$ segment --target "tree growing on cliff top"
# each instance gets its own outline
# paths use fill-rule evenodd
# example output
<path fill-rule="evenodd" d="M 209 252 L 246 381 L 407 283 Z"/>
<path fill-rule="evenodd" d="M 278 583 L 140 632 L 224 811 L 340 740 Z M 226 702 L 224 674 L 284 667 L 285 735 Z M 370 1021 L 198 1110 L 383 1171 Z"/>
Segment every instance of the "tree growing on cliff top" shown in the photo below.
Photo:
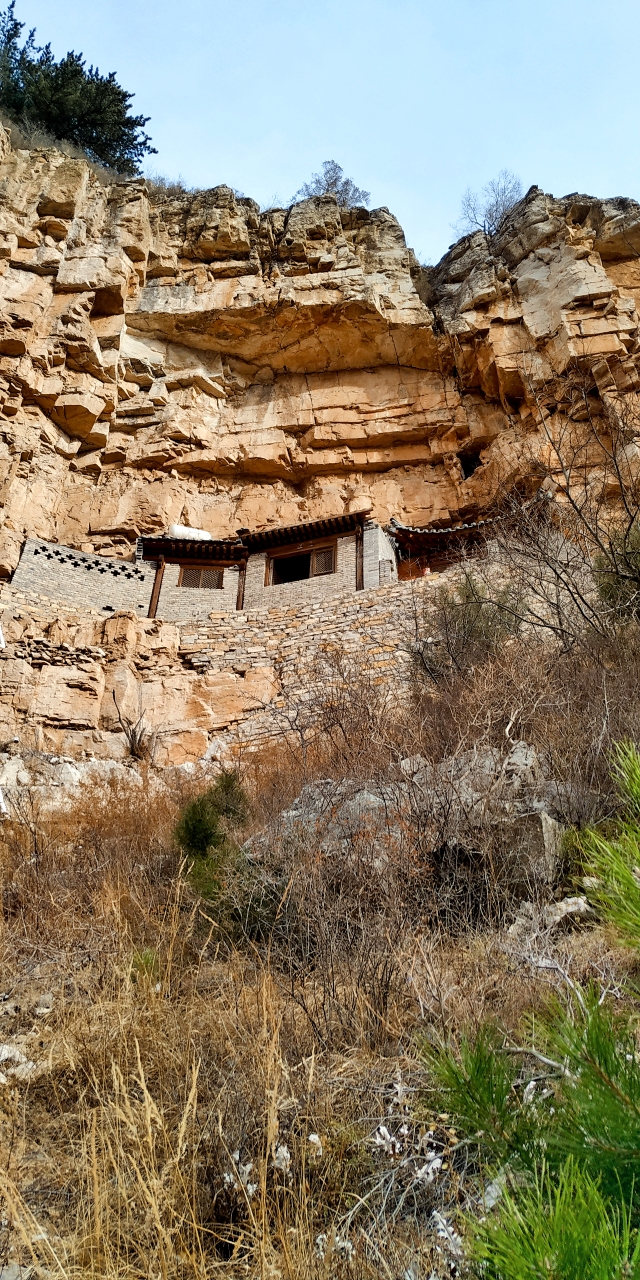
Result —
<path fill-rule="evenodd" d="M 44 131 L 59 140 L 69 142 L 85 151 L 91 159 L 123 174 L 136 175 L 144 156 L 155 152 L 150 137 L 142 131 L 149 117 L 130 115 L 131 95 L 119 85 L 113 72 L 104 77 L 92 66 L 86 68 L 83 56 L 72 51 L 57 63 L 48 44 L 39 48 L 35 43 L 35 29 L 31 30 L 24 44 L 19 45 L 24 25 L 15 18 L 15 0 L 11 0 L 7 9 L 0 12 L 0 108 L 19 124 Z"/>
<path fill-rule="evenodd" d="M 352 179 L 344 177 L 342 168 L 334 159 L 323 162 L 321 173 L 313 173 L 310 181 L 302 185 L 292 198 L 292 203 L 314 197 L 330 194 L 335 195 L 339 205 L 343 207 L 368 206 L 370 202 L 370 193 L 356 186 Z"/>
<path fill-rule="evenodd" d="M 459 234 L 468 234 L 477 230 L 482 230 L 488 235 L 495 234 L 507 213 L 522 198 L 523 192 L 520 178 L 507 169 L 502 169 L 498 176 L 487 183 L 481 192 L 473 192 L 468 187 L 462 198 L 460 222 L 454 227 Z"/>

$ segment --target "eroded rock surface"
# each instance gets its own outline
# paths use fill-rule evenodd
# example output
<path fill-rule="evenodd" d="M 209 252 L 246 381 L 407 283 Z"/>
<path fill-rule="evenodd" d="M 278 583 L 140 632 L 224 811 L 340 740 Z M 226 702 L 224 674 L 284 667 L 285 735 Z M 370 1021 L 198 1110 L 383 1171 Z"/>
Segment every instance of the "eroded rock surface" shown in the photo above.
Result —
<path fill-rule="evenodd" d="M 558 200 L 533 187 L 493 241 L 479 231 L 454 245 L 436 268 L 421 268 L 389 210 L 341 209 L 329 195 L 268 212 L 223 185 L 207 192 L 174 194 L 148 188 L 141 178 L 105 187 L 87 164 L 53 150 L 15 151 L 5 131 L 0 138 L 0 574 L 11 574 L 26 535 L 127 557 L 137 534 L 159 532 L 176 520 L 226 537 L 237 529 L 294 523 L 372 506 L 372 516 L 384 523 L 392 514 L 411 525 L 476 515 L 490 508 L 501 484 L 518 478 L 524 437 L 538 432 L 535 388 L 577 357 L 590 359 L 599 388 L 637 388 L 640 208 L 635 202 L 574 195 Z"/>
<path fill-rule="evenodd" d="M 609 393 L 633 396 L 639 386 L 640 204 L 573 194 L 558 200 L 532 187 L 493 239 L 479 232 L 459 240 L 435 268 L 421 267 L 389 210 L 343 209 L 329 196 L 267 211 L 224 186 L 197 193 L 170 193 L 137 179 L 105 186 L 88 164 L 54 150 L 16 151 L 0 128 L 0 578 L 10 579 L 27 536 L 130 560 L 137 535 L 163 532 L 175 522 L 221 536 L 359 511 L 417 526 L 489 514 L 503 488 L 522 481 L 543 438 L 538 393 L 552 378 L 560 389 L 554 413 L 580 417 L 560 391 L 575 361 L 588 371 L 596 416 Z M 120 717 L 133 721 L 143 712 L 158 741 L 157 762 L 172 765 L 209 759 L 223 736 L 251 721 L 256 734 L 281 695 L 280 667 L 330 640 L 354 635 L 372 662 L 395 663 L 406 603 L 402 587 L 384 587 L 388 608 L 366 598 L 274 615 L 219 617 L 191 632 L 121 616 L 106 619 L 19 594 L 5 582 L 1 591 L 5 637 L 0 695 L 0 746 L 19 736 L 23 749 L 116 759 L 126 755 Z"/>
<path fill-rule="evenodd" d="M 401 762 L 399 780 L 386 782 L 325 779 L 306 784 L 292 805 L 264 830 L 246 843 L 245 850 L 251 860 L 268 863 L 274 849 L 292 850 L 297 856 L 312 850 L 313 856 L 336 861 L 340 866 L 367 859 L 374 873 L 384 875 L 386 867 L 409 855 L 435 876 L 441 863 L 461 862 L 492 842 L 514 885 L 529 888 L 551 884 L 559 869 L 563 826 L 567 813 L 566 787 L 545 777 L 542 763 L 534 747 L 522 741 L 513 743 L 505 753 L 492 748 L 468 751 L 432 766 L 419 755 Z M 556 912 L 553 924 L 564 914 Z"/>

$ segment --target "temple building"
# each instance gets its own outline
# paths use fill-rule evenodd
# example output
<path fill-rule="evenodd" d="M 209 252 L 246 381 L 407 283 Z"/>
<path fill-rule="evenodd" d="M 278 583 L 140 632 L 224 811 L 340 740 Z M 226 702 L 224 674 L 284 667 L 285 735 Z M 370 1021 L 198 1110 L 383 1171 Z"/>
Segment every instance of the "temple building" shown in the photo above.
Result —
<path fill-rule="evenodd" d="M 217 613 L 301 605 L 410 580 L 445 569 L 486 537 L 493 520 L 414 528 L 392 518 L 386 529 L 363 513 L 324 518 L 298 525 L 254 531 L 239 529 L 234 538 L 216 539 L 203 530 L 171 525 L 165 535 L 139 537 L 134 561 L 117 560 L 34 539 L 27 539 L 11 583 L 19 590 L 79 608 L 90 607 L 107 613 L 129 608 L 140 616 L 178 622 L 202 621 Z"/>

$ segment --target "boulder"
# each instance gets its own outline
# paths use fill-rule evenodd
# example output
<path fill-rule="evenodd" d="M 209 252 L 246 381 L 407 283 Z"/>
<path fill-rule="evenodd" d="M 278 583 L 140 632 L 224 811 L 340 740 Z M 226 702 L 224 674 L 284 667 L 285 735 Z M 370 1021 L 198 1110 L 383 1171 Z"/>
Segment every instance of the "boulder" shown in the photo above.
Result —
<path fill-rule="evenodd" d="M 516 742 L 505 756 L 495 749 L 464 753 L 432 767 L 420 755 L 405 759 L 401 765 L 401 781 L 384 783 L 324 780 L 305 785 L 293 805 L 281 814 L 277 824 L 277 838 L 318 849 L 326 856 L 349 857 L 356 847 L 368 842 L 377 862 L 414 848 L 424 857 L 448 844 L 467 848 L 472 858 L 474 847 L 482 848 L 492 839 L 510 851 L 512 865 L 517 863 L 522 883 L 551 884 L 558 872 L 563 831 L 554 802 L 559 789 L 545 778 L 535 748 L 524 742 Z M 271 831 L 250 841 L 251 856 L 261 856 L 273 835 Z"/>

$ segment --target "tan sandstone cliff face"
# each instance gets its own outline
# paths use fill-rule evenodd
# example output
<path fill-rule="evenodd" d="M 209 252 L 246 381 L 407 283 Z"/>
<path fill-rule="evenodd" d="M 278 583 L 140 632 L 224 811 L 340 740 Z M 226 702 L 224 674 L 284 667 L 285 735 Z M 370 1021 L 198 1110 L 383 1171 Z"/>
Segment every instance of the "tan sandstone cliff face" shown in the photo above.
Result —
<path fill-rule="evenodd" d="M 640 207 L 632 201 L 601 201 L 579 196 L 556 200 L 533 188 L 494 243 L 479 232 L 458 242 L 436 268 L 421 269 L 389 210 L 339 209 L 331 196 L 268 212 L 226 187 L 168 198 L 148 191 L 142 179 L 105 187 L 85 163 L 53 151 L 12 151 L 6 134 L 0 138 L 0 573 L 11 573 L 26 535 L 127 556 L 138 533 L 160 532 L 174 520 L 227 536 L 238 528 L 294 523 L 367 507 L 383 523 L 392 515 L 413 524 L 471 516 L 490 507 L 501 484 L 519 475 L 522 436 L 537 432 L 534 386 L 565 369 L 573 356 L 588 356 L 603 386 L 637 387 Z"/>

